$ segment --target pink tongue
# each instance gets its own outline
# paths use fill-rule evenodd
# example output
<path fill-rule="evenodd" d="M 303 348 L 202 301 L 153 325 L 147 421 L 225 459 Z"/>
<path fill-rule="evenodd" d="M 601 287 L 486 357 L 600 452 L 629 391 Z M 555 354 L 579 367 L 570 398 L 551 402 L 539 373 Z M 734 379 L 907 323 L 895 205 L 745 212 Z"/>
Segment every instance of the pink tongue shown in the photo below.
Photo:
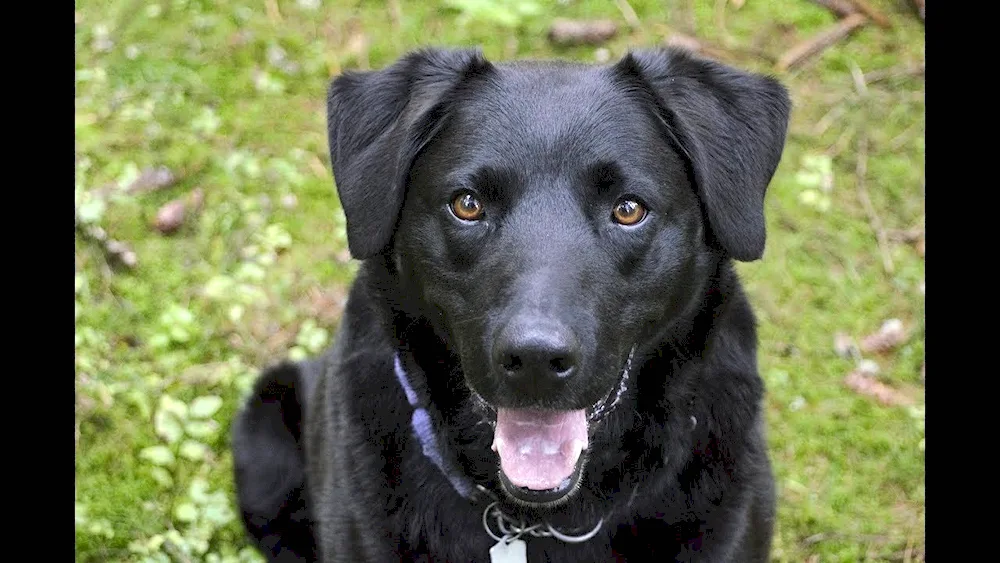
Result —
<path fill-rule="evenodd" d="M 534 490 L 548 490 L 558 488 L 563 481 L 572 475 L 581 452 L 588 444 L 587 424 L 585 410 L 565 411 L 549 411 L 522 409 L 502 409 L 498 410 L 493 448 L 499 454 L 502 471 L 512 484 Z"/>

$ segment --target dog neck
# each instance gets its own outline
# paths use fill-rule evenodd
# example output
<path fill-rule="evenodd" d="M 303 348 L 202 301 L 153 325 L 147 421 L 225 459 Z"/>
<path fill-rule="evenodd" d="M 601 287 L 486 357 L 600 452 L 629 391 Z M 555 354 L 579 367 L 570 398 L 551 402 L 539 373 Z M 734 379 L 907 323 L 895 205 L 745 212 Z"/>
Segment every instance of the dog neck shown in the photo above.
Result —
<path fill-rule="evenodd" d="M 404 366 L 399 351 L 394 356 L 394 371 L 397 379 L 405 394 L 410 405 L 414 409 L 411 418 L 411 424 L 414 433 L 421 445 L 423 454 L 435 465 L 448 480 L 457 493 L 464 498 L 471 500 L 477 500 L 481 491 L 456 465 L 451 458 L 445 456 L 441 443 L 435 429 L 433 419 L 429 411 L 430 403 L 427 397 L 426 389 L 421 385 L 410 378 Z"/>

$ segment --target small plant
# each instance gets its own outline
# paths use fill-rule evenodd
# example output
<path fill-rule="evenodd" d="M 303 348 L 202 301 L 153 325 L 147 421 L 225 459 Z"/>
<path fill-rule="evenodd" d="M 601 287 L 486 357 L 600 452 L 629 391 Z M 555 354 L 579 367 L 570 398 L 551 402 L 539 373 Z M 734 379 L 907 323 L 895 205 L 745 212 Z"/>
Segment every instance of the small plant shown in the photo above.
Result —
<path fill-rule="evenodd" d="M 540 14 L 542 10 L 539 4 L 530 0 L 444 0 L 447 6 L 460 12 L 457 23 L 463 26 L 475 21 L 479 21 L 511 28 L 519 26 L 525 18 Z"/>
<path fill-rule="evenodd" d="M 830 193 L 832 192 L 834 180 L 831 157 L 824 155 L 807 155 L 802 158 L 802 167 L 796 175 L 796 180 L 803 189 L 799 194 L 799 201 L 804 204 L 815 208 L 822 212 L 828 211 L 831 205 Z"/>

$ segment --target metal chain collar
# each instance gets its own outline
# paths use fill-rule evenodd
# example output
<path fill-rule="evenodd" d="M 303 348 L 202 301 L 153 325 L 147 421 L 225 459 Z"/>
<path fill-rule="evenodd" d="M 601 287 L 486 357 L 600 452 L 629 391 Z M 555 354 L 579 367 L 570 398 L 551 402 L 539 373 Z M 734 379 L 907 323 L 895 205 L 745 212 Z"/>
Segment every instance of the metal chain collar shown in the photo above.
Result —
<path fill-rule="evenodd" d="M 493 502 L 484 509 L 482 521 L 484 528 L 493 539 L 499 542 L 510 542 L 525 534 L 537 537 L 553 537 L 566 543 L 581 543 L 594 537 L 599 531 L 603 525 L 603 518 L 601 518 L 593 529 L 585 534 L 574 536 L 560 532 L 547 523 L 537 523 L 529 526 L 524 520 L 516 521 L 506 515 L 497 507 L 498 502 Z M 495 534 L 489 523 L 491 518 L 495 520 L 498 528 L 502 535 Z"/>

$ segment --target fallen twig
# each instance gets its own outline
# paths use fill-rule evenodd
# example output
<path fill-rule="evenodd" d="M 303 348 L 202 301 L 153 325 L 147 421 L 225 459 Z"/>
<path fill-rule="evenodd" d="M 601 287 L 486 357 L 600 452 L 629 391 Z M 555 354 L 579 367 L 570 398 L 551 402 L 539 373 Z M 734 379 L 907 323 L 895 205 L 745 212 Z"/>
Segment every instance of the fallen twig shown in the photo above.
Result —
<path fill-rule="evenodd" d="M 913 400 L 894 389 L 876 380 L 875 378 L 864 375 L 858 370 L 854 370 L 846 376 L 844 382 L 846 386 L 856 392 L 873 397 L 885 406 L 905 406 L 913 404 Z"/>
<path fill-rule="evenodd" d="M 900 78 L 914 76 L 920 76 L 924 74 L 925 70 L 925 66 L 921 64 L 917 66 L 907 66 L 901 69 L 898 67 L 874 70 L 864 75 L 866 82 L 872 83 L 895 78 Z"/>
<path fill-rule="evenodd" d="M 888 147 L 890 151 L 897 151 L 912 141 L 914 137 L 923 132 L 923 123 L 916 123 L 905 130 L 890 141 Z"/>
<path fill-rule="evenodd" d="M 890 319 L 885 321 L 877 331 L 864 337 L 860 344 L 860 350 L 865 353 L 884 353 L 893 350 L 902 344 L 907 338 L 907 333 L 902 322 L 898 319 Z"/>
<path fill-rule="evenodd" d="M 137 257 L 135 253 L 126 243 L 110 238 L 104 230 L 100 227 L 82 222 L 77 217 L 76 224 L 76 230 L 85 238 L 98 244 L 109 260 L 115 263 L 120 264 L 129 269 L 134 268 L 137 263 Z"/>
<path fill-rule="evenodd" d="M 177 182 L 178 178 L 176 174 L 165 166 L 156 166 L 143 169 L 134 180 L 126 186 L 120 186 L 116 183 L 112 183 L 93 190 L 97 197 L 104 198 L 110 197 L 119 190 L 128 195 L 137 195 L 152 192 L 171 187 Z"/>
<path fill-rule="evenodd" d="M 686 32 L 690 34 L 695 34 L 697 31 L 697 24 L 693 0 L 684 0 L 680 9 L 681 12 L 680 17 Z"/>
<path fill-rule="evenodd" d="M 402 17 L 402 9 L 399 0 L 388 0 L 388 10 L 390 23 L 393 29 L 398 30 L 400 28 Z"/>
<path fill-rule="evenodd" d="M 641 23 L 636 13 L 627 0 L 615 0 L 615 3 L 629 27 L 635 29 L 640 27 Z"/>
<path fill-rule="evenodd" d="M 862 360 L 860 350 L 857 344 L 848 333 L 838 332 L 834 338 L 834 349 L 837 355 L 846 359 L 853 359 L 857 362 Z"/>
<path fill-rule="evenodd" d="M 817 136 L 821 135 L 838 119 L 846 113 L 846 106 L 842 104 L 839 104 L 834 106 L 825 114 L 819 119 L 813 129 L 813 134 Z"/>
<path fill-rule="evenodd" d="M 858 141 L 858 145 L 856 173 L 856 183 L 858 195 L 868 217 L 870 225 L 875 234 L 877 245 L 881 254 L 884 268 L 887 274 L 892 275 L 894 271 L 894 265 L 889 250 L 889 246 L 886 233 L 881 220 L 871 202 L 866 185 L 865 180 L 867 169 L 867 154 L 868 136 L 863 132 Z"/>
<path fill-rule="evenodd" d="M 911 244 L 917 242 L 923 235 L 924 231 L 923 227 L 916 227 L 906 230 L 891 230 L 887 231 L 887 235 L 888 239 L 898 242 L 902 242 Z"/>
<path fill-rule="evenodd" d="M 857 12 L 857 8 L 848 0 L 811 0 L 816 4 L 823 6 L 835 14 L 839 17 L 845 17 Z"/>
<path fill-rule="evenodd" d="M 178 230 L 184 222 L 190 212 L 195 212 L 201 208 L 204 200 L 204 191 L 200 188 L 196 188 L 187 196 L 173 200 L 163 205 L 157 212 L 153 225 L 156 230 L 164 234 L 169 234 Z"/>
<path fill-rule="evenodd" d="M 678 47 L 719 60 L 733 60 L 741 56 L 760 59 L 772 64 L 776 61 L 772 54 L 758 49 L 736 48 L 725 48 L 715 45 L 706 43 L 695 37 L 679 33 L 672 33 L 663 44 L 670 47 Z"/>
<path fill-rule="evenodd" d="M 809 58 L 821 52 L 866 23 L 868 19 L 864 14 L 854 13 L 841 20 L 831 27 L 821 32 L 807 40 L 792 47 L 779 58 L 776 66 L 778 71 L 786 71 L 799 65 Z"/>
<path fill-rule="evenodd" d="M 865 80 L 864 75 L 860 68 L 851 60 L 850 69 L 855 89 L 859 97 L 863 97 L 867 92 L 867 84 Z"/>
<path fill-rule="evenodd" d="M 272 23 L 280 23 L 282 20 L 281 14 L 276 0 L 265 0 L 265 5 L 267 14 Z"/>
<path fill-rule="evenodd" d="M 617 26 L 613 20 L 572 20 L 559 18 L 552 22 L 548 35 L 549 39 L 552 43 L 563 46 L 588 44 L 589 45 L 599 45 L 614 37 L 617 33 Z"/>
<path fill-rule="evenodd" d="M 835 142 L 823 152 L 832 158 L 840 155 L 848 146 L 853 139 L 857 129 L 852 125 L 848 125 Z"/>
<path fill-rule="evenodd" d="M 164 166 L 145 168 L 138 176 L 124 191 L 129 194 L 135 194 L 155 191 L 172 186 L 178 180 L 173 172 L 168 168 Z"/>
<path fill-rule="evenodd" d="M 892 26 L 891 22 L 888 17 L 876 9 L 867 2 L 867 0 L 849 0 L 860 12 L 865 14 L 874 21 L 881 27 L 886 28 L 891 28 Z"/>
<path fill-rule="evenodd" d="M 715 9 L 716 26 L 725 43 L 729 44 L 734 42 L 726 26 L 726 10 L 727 0 L 716 0 Z"/>

